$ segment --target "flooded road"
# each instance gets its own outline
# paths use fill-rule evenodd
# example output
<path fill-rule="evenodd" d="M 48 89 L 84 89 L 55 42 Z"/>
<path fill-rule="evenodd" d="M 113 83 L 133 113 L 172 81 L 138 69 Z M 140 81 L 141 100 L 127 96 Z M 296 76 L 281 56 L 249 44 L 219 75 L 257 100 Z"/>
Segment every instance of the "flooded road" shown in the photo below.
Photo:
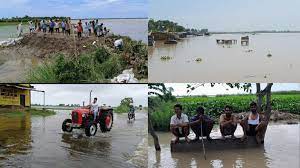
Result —
<path fill-rule="evenodd" d="M 284 82 L 299 82 L 300 80 L 298 73 L 300 70 L 300 49 L 297 44 L 298 39 L 300 39 L 300 34 L 290 33 L 271 33 L 267 34 L 260 34 L 254 35 L 250 34 L 214 34 L 210 36 L 188 37 L 174 45 L 167 45 L 160 42 L 156 42 L 154 47 L 149 47 L 149 82 L 199 82 L 203 81 L 208 82 L 265 82 L 269 81 Z M 230 45 L 218 45 L 215 39 L 236 39 L 238 44 Z M 241 36 L 247 36 L 250 38 L 249 46 L 241 46 L 240 41 Z M 162 60 L 161 56 L 170 56 L 171 60 Z M 200 61 L 195 61 L 200 58 Z"/>
<path fill-rule="evenodd" d="M 280 168 L 286 167 L 293 168 L 297 168 L 300 166 L 299 161 L 300 153 L 299 149 L 300 145 L 299 137 L 300 125 L 270 124 L 267 130 L 264 147 L 258 148 L 249 148 L 246 150 L 242 149 L 213 151 L 206 150 L 207 160 L 204 160 L 202 151 L 198 152 L 180 153 L 170 153 L 170 143 L 171 137 L 170 133 L 162 132 L 158 132 L 161 148 L 161 152 L 156 152 L 153 145 L 153 138 L 149 134 L 148 139 L 149 143 L 148 152 L 149 159 L 148 163 L 149 167 L 176 167 L 180 168 L 195 167 L 210 167 L 219 168 L 223 167 L 225 168 L 229 167 L 246 168 L 261 168 L 265 167 Z M 221 135 L 218 128 L 214 128 L 211 134 L 212 137 L 219 136 Z M 242 135 L 242 129 L 239 125 L 234 135 Z M 194 138 L 193 134 L 190 138 Z"/>
<path fill-rule="evenodd" d="M 127 114 L 114 114 L 114 122 L 112 130 L 105 134 L 98 130 L 95 137 L 86 137 L 82 130 L 76 130 L 72 133 L 63 133 L 61 130 L 61 124 L 65 118 L 69 118 L 70 111 L 66 110 L 59 110 L 56 115 L 47 117 L 31 117 L 27 114 L 26 116 L 18 118 L 1 118 L 0 123 L 0 166 L 9 167 L 30 167 L 34 168 L 55 167 L 140 167 L 147 165 L 147 137 L 147 113 L 140 111 L 136 113 L 136 120 L 128 123 Z"/>

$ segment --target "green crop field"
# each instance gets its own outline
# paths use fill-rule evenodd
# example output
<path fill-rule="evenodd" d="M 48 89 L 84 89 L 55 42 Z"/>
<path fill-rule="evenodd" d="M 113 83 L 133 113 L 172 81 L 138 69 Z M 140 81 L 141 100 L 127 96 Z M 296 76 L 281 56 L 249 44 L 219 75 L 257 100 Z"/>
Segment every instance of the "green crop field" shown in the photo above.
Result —
<path fill-rule="evenodd" d="M 205 108 L 205 113 L 215 119 L 218 119 L 223 110 L 225 105 L 232 105 L 234 113 L 245 112 L 249 111 L 249 103 L 252 101 L 256 101 L 256 95 L 250 94 L 245 95 L 227 95 L 211 97 L 201 96 L 195 96 L 183 97 L 177 98 L 177 102 L 166 102 L 155 100 L 154 107 L 151 107 L 151 117 L 153 125 L 156 130 L 167 130 L 169 126 L 169 121 L 172 115 L 174 115 L 173 108 L 174 104 L 179 103 L 183 105 L 183 109 L 184 113 L 190 116 L 194 115 L 197 107 L 201 106 Z M 300 114 L 300 92 L 282 92 L 278 93 L 272 93 L 272 101 L 271 105 L 273 110 L 277 110 L 283 112 L 293 113 L 296 114 Z M 264 103 L 263 106 L 264 109 Z"/>

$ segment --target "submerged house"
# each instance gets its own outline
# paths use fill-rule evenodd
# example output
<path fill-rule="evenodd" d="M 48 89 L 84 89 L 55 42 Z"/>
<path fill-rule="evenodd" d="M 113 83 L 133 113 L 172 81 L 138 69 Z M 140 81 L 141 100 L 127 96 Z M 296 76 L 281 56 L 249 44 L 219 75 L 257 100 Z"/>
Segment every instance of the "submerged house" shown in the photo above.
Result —
<path fill-rule="evenodd" d="M 31 105 L 31 90 L 35 89 L 29 84 L 0 84 L 0 107 L 10 107 L 14 106 L 23 107 L 30 107 Z"/>

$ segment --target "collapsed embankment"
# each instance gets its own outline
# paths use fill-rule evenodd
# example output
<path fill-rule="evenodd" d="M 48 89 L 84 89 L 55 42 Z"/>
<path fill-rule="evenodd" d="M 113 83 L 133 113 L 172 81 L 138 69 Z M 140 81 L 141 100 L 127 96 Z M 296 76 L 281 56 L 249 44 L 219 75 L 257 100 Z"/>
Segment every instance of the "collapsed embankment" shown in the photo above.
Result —
<path fill-rule="evenodd" d="M 146 79 L 148 74 L 147 67 L 147 49 L 146 44 L 132 40 L 128 37 L 124 37 L 112 35 L 105 37 L 84 37 L 80 39 L 72 35 L 68 36 L 61 34 L 52 34 L 54 35 L 39 33 L 27 34 L 22 38 L 10 45 L 4 47 L 0 47 L 0 71 L 4 74 L 11 73 L 12 77 L 7 80 L 24 81 L 28 81 L 27 77 L 28 72 L 34 72 L 36 67 L 42 64 L 52 64 L 54 67 L 58 65 L 53 65 L 58 56 L 62 56 L 70 62 L 75 62 L 83 56 L 89 57 L 95 55 L 95 51 L 104 50 L 108 57 L 105 61 L 109 61 L 109 57 L 114 57 L 120 65 L 115 74 L 102 74 L 100 78 L 94 81 L 83 79 L 84 81 L 95 82 L 112 79 L 115 76 L 119 74 L 126 69 L 132 69 L 135 76 L 138 80 Z M 123 49 L 116 49 L 114 46 L 114 41 L 121 38 L 123 38 Z M 83 65 L 86 66 L 98 65 L 90 61 L 91 65 Z M 98 52 L 98 57 L 102 57 L 101 53 Z M 110 60 L 112 65 L 115 61 Z M 48 82 L 46 81 L 35 81 L 38 82 Z M 20 62 L 20 60 L 25 60 L 27 61 Z M 28 66 L 23 67 L 24 63 Z M 57 81 L 61 83 L 65 81 Z M 108 75 L 114 75 L 109 77 Z M 0 79 L 1 81 L 6 79 Z"/>

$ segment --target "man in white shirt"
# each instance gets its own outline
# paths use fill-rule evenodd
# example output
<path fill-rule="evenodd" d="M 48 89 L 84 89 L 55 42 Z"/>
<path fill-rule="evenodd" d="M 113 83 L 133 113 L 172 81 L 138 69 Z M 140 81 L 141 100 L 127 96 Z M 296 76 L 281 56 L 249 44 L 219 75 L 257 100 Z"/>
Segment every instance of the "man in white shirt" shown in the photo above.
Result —
<path fill-rule="evenodd" d="M 94 114 L 94 122 L 96 120 L 99 108 L 98 104 L 97 103 L 97 98 L 94 98 L 93 103 L 91 105 L 91 110 Z"/>
<path fill-rule="evenodd" d="M 174 136 L 176 137 L 175 141 L 173 141 L 173 143 L 177 143 L 178 142 L 180 137 L 185 137 L 186 142 L 190 142 L 190 139 L 188 138 L 189 132 L 189 122 L 188 117 L 187 115 L 182 113 L 182 105 L 178 104 L 177 103 L 174 107 L 174 110 L 176 114 L 171 117 L 170 126 L 171 131 Z"/>
<path fill-rule="evenodd" d="M 263 144 L 264 142 L 264 138 L 267 127 L 267 121 L 265 121 L 265 116 L 258 111 L 257 104 L 256 102 L 251 102 L 250 105 L 250 113 L 249 113 L 240 121 L 240 125 L 241 125 L 243 129 L 244 135 L 241 140 L 243 141 L 244 140 L 248 137 L 246 136 L 255 136 L 256 138 L 257 143 L 259 143 Z"/>

